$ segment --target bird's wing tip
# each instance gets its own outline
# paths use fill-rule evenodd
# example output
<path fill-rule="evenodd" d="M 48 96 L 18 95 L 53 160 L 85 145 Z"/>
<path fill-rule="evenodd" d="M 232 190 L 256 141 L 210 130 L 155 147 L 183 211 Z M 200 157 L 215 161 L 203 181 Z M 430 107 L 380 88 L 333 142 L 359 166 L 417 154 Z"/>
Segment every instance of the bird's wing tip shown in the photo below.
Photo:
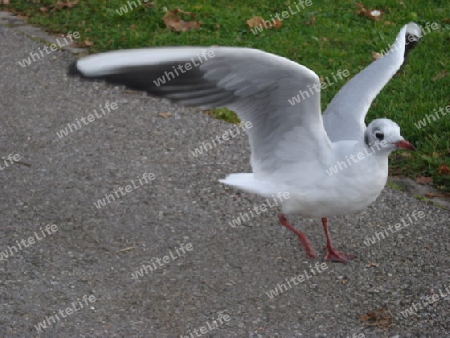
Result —
<path fill-rule="evenodd" d="M 413 35 L 417 37 L 417 38 L 421 38 L 422 36 L 422 30 L 420 26 L 414 22 L 409 22 L 406 26 L 406 35 Z"/>
<path fill-rule="evenodd" d="M 405 40 L 405 50 L 404 57 L 406 58 L 407 54 L 416 46 L 422 37 L 423 36 L 421 27 L 417 24 L 413 22 L 411 22 L 406 25 Z"/>

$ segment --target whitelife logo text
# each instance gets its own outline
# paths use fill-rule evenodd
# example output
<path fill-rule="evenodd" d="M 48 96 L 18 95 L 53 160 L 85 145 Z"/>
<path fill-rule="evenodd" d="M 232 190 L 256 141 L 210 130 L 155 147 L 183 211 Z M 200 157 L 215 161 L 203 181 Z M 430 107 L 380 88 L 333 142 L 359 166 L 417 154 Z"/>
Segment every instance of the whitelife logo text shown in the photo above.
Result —
<path fill-rule="evenodd" d="M 69 45 L 76 39 L 80 39 L 80 32 L 75 32 L 73 33 L 69 32 L 66 37 L 60 38 L 56 38 L 57 44 L 52 44 L 49 46 L 44 46 L 43 49 L 46 53 L 45 55 L 41 49 L 42 48 L 38 48 L 38 53 L 29 52 L 29 57 L 18 62 L 20 66 L 24 68 L 28 66 L 33 62 L 37 61 L 49 54 L 57 50 L 62 47 Z M 61 44 L 60 39 L 64 40 Z M 68 37 L 69 41 L 65 38 Z"/>
<path fill-rule="evenodd" d="M 158 79 L 153 81 L 156 86 L 159 87 L 169 81 L 181 75 L 177 72 L 177 69 L 183 74 L 192 69 L 199 66 L 205 62 L 209 59 L 215 57 L 215 54 L 213 50 L 203 50 L 202 54 L 197 54 L 197 58 L 200 63 L 196 63 L 195 59 L 191 57 L 191 62 L 186 62 L 184 65 L 180 64 L 176 67 L 172 65 L 173 71 L 165 71 L 163 76 L 158 78 Z"/>

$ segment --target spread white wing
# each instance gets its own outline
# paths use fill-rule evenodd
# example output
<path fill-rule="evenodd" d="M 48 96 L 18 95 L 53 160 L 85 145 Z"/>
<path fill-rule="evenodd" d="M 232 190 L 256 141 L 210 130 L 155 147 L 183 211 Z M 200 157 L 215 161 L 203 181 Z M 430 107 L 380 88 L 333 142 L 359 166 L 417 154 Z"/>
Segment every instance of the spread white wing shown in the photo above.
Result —
<path fill-rule="evenodd" d="M 362 139 L 366 128 L 364 120 L 367 113 L 373 100 L 400 68 L 404 62 L 407 54 L 417 43 L 421 36 L 421 27 L 414 23 L 409 23 L 402 28 L 397 36 L 394 44 L 386 55 L 379 59 L 373 62 L 350 80 L 338 93 L 330 103 L 324 113 L 324 126 L 332 143 L 341 140 L 358 140 Z"/>
<path fill-rule="evenodd" d="M 302 164 L 309 166 L 322 163 L 328 158 L 331 150 L 331 143 L 324 129 L 320 106 L 320 91 L 293 106 L 288 102 L 301 91 L 310 91 L 315 84 L 318 89 L 320 85 L 318 76 L 311 70 L 285 58 L 253 49 L 226 47 L 171 47 L 166 48 L 139 49 L 108 52 L 82 58 L 71 67 L 71 74 L 75 73 L 86 78 L 101 79 L 133 88 L 146 91 L 151 94 L 167 98 L 181 105 L 209 108 L 226 107 L 236 112 L 243 121 L 251 121 L 252 127 L 247 130 L 252 152 L 252 167 L 255 174 L 270 174 L 283 167 Z M 158 82 L 157 78 L 164 79 L 165 83 Z M 191 64 L 188 71 L 186 64 Z"/>

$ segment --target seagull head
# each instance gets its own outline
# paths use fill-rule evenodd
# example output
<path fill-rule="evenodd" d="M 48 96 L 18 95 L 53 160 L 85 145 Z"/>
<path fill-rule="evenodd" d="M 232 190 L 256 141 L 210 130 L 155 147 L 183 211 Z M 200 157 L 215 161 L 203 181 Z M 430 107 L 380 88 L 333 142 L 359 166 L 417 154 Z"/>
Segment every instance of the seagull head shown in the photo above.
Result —
<path fill-rule="evenodd" d="M 400 148 L 403 149 L 415 150 L 414 146 L 403 138 L 400 133 L 400 127 L 396 123 L 389 119 L 376 119 L 371 122 L 368 126 L 365 132 L 365 141 L 366 145 L 372 148 L 376 152 L 389 154 L 393 151 Z"/>

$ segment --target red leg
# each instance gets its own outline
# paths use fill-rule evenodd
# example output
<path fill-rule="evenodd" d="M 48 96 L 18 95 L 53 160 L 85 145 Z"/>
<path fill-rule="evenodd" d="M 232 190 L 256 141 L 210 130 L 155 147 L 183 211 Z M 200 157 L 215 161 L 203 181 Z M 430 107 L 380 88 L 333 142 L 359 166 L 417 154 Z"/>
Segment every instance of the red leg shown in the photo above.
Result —
<path fill-rule="evenodd" d="M 329 260 L 335 262 L 347 263 L 349 259 L 355 259 L 356 257 L 355 255 L 342 253 L 334 249 L 332 245 L 327 223 L 328 223 L 327 218 L 322 218 L 322 222 L 324 229 L 327 241 L 327 248 L 326 246 L 327 253 L 325 257 L 325 260 Z"/>
<path fill-rule="evenodd" d="M 316 254 L 314 250 L 311 246 L 305 234 L 296 229 L 287 222 L 286 216 L 282 213 L 280 213 L 279 216 L 280 223 L 288 229 L 297 235 L 299 240 L 302 244 L 308 257 L 311 258 L 315 258 Z"/>

